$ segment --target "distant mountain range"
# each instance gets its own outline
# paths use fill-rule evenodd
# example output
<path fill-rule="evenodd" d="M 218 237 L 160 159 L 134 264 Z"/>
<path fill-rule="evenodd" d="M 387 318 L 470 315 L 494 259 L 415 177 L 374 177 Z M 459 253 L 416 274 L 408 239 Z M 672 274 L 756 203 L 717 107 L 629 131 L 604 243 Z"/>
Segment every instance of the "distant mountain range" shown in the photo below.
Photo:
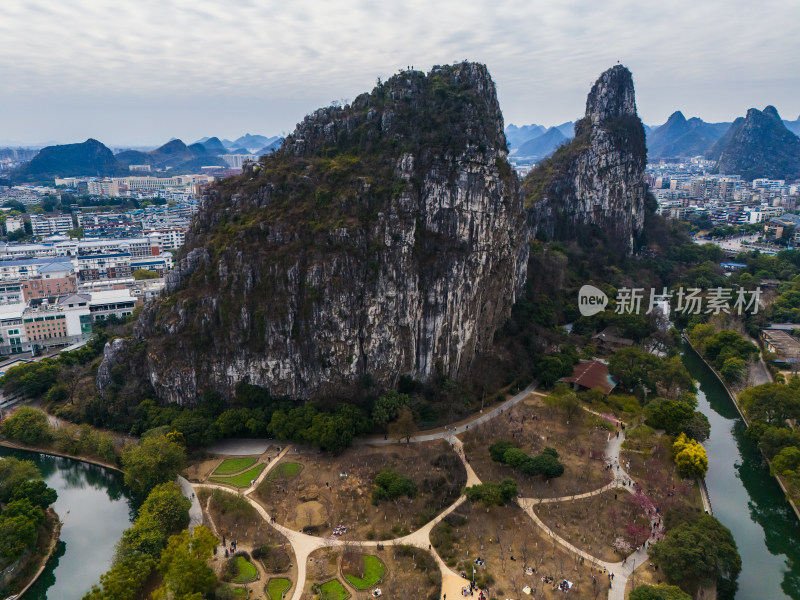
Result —
<path fill-rule="evenodd" d="M 720 174 L 738 174 L 748 181 L 757 178 L 784 179 L 790 180 L 800 178 L 800 137 L 790 131 L 773 106 L 766 106 L 762 112 L 754 108 L 749 109 L 745 117 L 738 117 L 724 135 L 707 151 L 706 158 L 717 161 L 717 169 Z"/>
<path fill-rule="evenodd" d="M 540 160 L 548 157 L 560 146 L 569 140 L 557 127 L 552 127 L 543 134 L 527 141 L 520 145 L 514 154 L 515 157 L 523 158 L 529 158 L 535 160 Z"/>
<path fill-rule="evenodd" d="M 560 145 L 574 137 L 574 122 L 569 121 L 556 126 L 547 128 L 541 125 L 535 124 L 520 126 L 510 124 L 505 128 L 506 139 L 510 154 L 522 162 L 528 161 L 533 162 L 549 157 Z"/>
<path fill-rule="evenodd" d="M 111 150 L 97 140 L 91 138 L 82 143 L 50 146 L 44 148 L 29 162 L 11 173 L 10 178 L 14 183 L 34 182 L 50 180 L 57 176 L 64 177 L 82 175 L 102 177 L 111 176 L 119 176 L 127 174 L 128 169 L 117 161 Z"/>
<path fill-rule="evenodd" d="M 730 127 L 732 123 L 707 123 L 698 118 L 694 117 L 687 120 L 680 110 L 672 114 L 664 125 L 651 130 L 647 136 L 648 159 L 667 157 L 687 157 L 704 155 L 714 143 L 721 138 Z"/>
<path fill-rule="evenodd" d="M 174 139 L 151 151 L 125 150 L 115 154 L 98 140 L 90 139 L 82 143 L 50 146 L 44 148 L 28 163 L 9 174 L 10 180 L 16 183 L 52 181 L 56 177 L 83 176 L 123 176 L 129 174 L 129 165 L 149 165 L 153 171 L 168 170 L 174 174 L 199 172 L 202 167 L 211 166 L 226 167 L 227 163 L 220 156 L 226 154 L 268 154 L 280 147 L 284 138 L 247 134 L 232 142 L 214 137 L 206 137 L 188 146 L 181 139 Z"/>
<path fill-rule="evenodd" d="M 258 154 L 263 154 L 262 149 L 269 148 L 277 149 L 284 138 L 277 136 L 268 137 L 261 135 L 247 133 L 233 141 L 226 139 L 219 140 L 217 137 L 205 137 L 201 138 L 195 142 L 205 145 L 209 142 L 213 142 L 215 147 L 217 142 L 225 150 L 218 153 L 247 154 L 253 153 Z"/>
<path fill-rule="evenodd" d="M 728 133 L 733 136 L 732 123 L 728 122 L 710 123 L 696 117 L 687 119 L 681 111 L 675 111 L 662 126 L 644 126 L 647 138 L 648 156 L 649 160 L 670 157 L 684 157 L 705 156 L 709 154 L 714 146 Z M 522 159 L 541 160 L 554 152 L 557 147 L 573 137 L 574 122 L 568 122 L 549 129 L 537 124 L 518 126 L 510 123 L 505 130 L 509 151 L 515 158 Z M 800 116 L 794 121 L 782 120 L 782 124 L 790 132 L 800 137 Z M 718 157 L 720 153 L 718 148 L 712 155 Z M 559 138 L 556 131 L 562 135 L 563 139 Z"/>
<path fill-rule="evenodd" d="M 127 169 L 128 165 L 150 165 L 152 170 L 163 170 L 168 168 L 177 172 L 197 171 L 203 166 L 226 166 L 225 161 L 218 156 L 227 152 L 218 138 L 211 138 L 201 143 L 195 143 L 188 146 L 182 141 L 178 139 L 170 141 L 160 147 L 148 152 L 144 152 L 132 150 L 124 151 L 116 155 L 116 160 Z"/>

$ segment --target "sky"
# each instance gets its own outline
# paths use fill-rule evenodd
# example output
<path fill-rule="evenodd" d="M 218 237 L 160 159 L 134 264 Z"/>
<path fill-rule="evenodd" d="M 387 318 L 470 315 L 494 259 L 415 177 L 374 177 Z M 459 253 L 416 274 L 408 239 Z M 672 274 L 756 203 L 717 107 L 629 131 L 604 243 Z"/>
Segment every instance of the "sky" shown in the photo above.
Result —
<path fill-rule="evenodd" d="M 0 15 L 0 145 L 80 142 L 92 136 L 110 146 L 153 146 L 177 136 L 188 143 L 206 135 L 233 139 L 247 132 L 274 135 L 291 132 L 304 115 L 335 100 L 350 100 L 408 65 L 427 71 L 434 65 L 469 60 L 487 64 L 495 82 L 506 123 L 556 125 L 583 116 L 587 92 L 600 73 L 619 61 L 633 71 L 639 113 L 646 124 L 662 124 L 674 110 L 712 122 L 732 120 L 750 108 L 773 104 L 786 120 L 800 116 L 800 2 L 793 0 L 667 0 L 660 2 L 617 0 L 112 0 L 3 0 Z"/>

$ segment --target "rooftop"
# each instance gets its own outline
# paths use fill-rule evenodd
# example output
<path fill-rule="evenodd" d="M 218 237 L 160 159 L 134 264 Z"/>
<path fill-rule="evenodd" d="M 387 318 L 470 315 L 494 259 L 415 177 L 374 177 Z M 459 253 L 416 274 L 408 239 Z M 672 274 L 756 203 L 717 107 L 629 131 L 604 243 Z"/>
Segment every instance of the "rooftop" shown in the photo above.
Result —
<path fill-rule="evenodd" d="M 561 381 L 568 383 L 587 389 L 600 388 L 605 394 L 609 394 L 617 385 L 609 373 L 607 364 L 598 361 L 587 361 L 576 364 L 574 368 L 571 376 L 562 378 Z"/>

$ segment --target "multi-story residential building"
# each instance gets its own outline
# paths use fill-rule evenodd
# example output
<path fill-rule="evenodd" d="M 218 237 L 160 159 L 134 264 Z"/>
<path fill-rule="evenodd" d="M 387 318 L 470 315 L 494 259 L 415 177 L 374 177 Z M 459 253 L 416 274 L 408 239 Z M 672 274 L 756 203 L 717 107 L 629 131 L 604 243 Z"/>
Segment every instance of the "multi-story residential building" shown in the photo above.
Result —
<path fill-rule="evenodd" d="M 0 282 L 0 305 L 14 304 L 22 302 L 23 300 L 22 284 L 19 282 Z"/>
<path fill-rule="evenodd" d="M 6 233 L 11 233 L 20 230 L 24 229 L 24 221 L 23 217 L 19 216 L 10 216 L 6 218 L 5 227 Z"/>
<path fill-rule="evenodd" d="M 33 244 L 0 243 L 0 260 L 31 257 L 73 257 L 81 254 L 126 252 L 135 257 L 159 256 L 163 251 L 159 235 L 152 238 L 146 236 L 131 238 L 92 239 L 72 240 L 65 237 L 57 236 L 45 240 L 41 243 Z"/>
<path fill-rule="evenodd" d="M 30 216 L 33 235 L 42 237 L 61 233 L 65 233 L 73 229 L 73 222 L 71 214 L 59 214 L 51 216 L 39 215 L 34 214 Z"/>
<path fill-rule="evenodd" d="M 131 257 L 130 253 L 114 253 L 112 254 L 94 254 L 78 255 L 76 258 L 78 265 L 78 277 L 81 282 L 104 280 L 128 279 L 132 277 L 131 264 Z"/>
<path fill-rule="evenodd" d="M 14 354 L 19 354 L 30 350 L 30 347 L 23 324 L 22 314 L 27 307 L 26 303 L 17 302 L 12 304 L 0 305 L 0 339 L 0 353 L 7 355 Z"/>
<path fill-rule="evenodd" d="M 163 248 L 170 249 L 178 248 L 183 245 L 187 229 L 182 227 L 164 227 L 145 231 L 145 235 L 152 236 L 158 235 Z"/>
<path fill-rule="evenodd" d="M 173 268 L 173 256 L 168 252 L 166 252 L 158 257 L 154 257 L 150 259 L 132 259 L 130 264 L 131 266 L 131 271 L 144 270 L 155 271 L 161 278 Z"/>
<path fill-rule="evenodd" d="M 89 308 L 92 320 L 104 319 L 112 315 L 122 318 L 132 314 L 136 304 L 136 299 L 131 293 L 130 289 L 125 289 L 121 290 L 113 290 L 93 292 L 89 304 Z"/>
<path fill-rule="evenodd" d="M 38 277 L 34 277 L 20 281 L 24 300 L 29 301 L 33 299 L 49 298 L 77 292 L 77 277 L 75 269 L 71 262 L 54 262 L 40 266 L 38 270 Z"/>

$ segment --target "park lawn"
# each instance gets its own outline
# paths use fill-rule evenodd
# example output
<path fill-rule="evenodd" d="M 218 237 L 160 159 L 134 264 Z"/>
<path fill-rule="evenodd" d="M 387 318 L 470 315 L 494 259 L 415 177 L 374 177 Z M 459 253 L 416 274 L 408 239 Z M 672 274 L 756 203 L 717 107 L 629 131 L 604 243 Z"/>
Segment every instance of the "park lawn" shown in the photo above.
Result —
<path fill-rule="evenodd" d="M 286 578 L 271 578 L 268 583 L 267 588 L 268 596 L 270 600 L 282 600 L 284 594 L 291 586 L 291 581 Z"/>
<path fill-rule="evenodd" d="M 232 485 L 238 488 L 245 488 L 250 486 L 251 481 L 257 478 L 266 465 L 262 463 L 246 471 L 237 475 L 229 477 L 214 477 L 210 478 L 210 481 L 217 483 Z"/>
<path fill-rule="evenodd" d="M 342 584 L 338 580 L 334 579 L 320 585 L 320 600 L 344 600 L 349 597 L 349 594 Z"/>
<path fill-rule="evenodd" d="M 278 465 L 269 475 L 269 480 L 274 480 L 280 477 L 293 478 L 297 476 L 303 468 L 302 464 L 294 462 L 286 462 Z"/>
<path fill-rule="evenodd" d="M 358 590 L 365 590 L 375 585 L 380 582 L 386 570 L 384 563 L 377 557 L 373 555 L 365 555 L 362 557 L 364 565 L 364 574 L 363 578 L 359 578 L 354 575 L 349 574 L 345 574 L 346 580 Z"/>
<path fill-rule="evenodd" d="M 239 574 L 233 581 L 234 583 L 241 584 L 252 582 L 257 579 L 258 572 L 255 566 L 243 556 L 237 556 L 237 563 Z"/>
<path fill-rule="evenodd" d="M 211 475 L 218 476 L 226 476 L 238 473 L 250 467 L 255 463 L 257 459 L 253 457 L 244 457 L 238 458 L 225 459 L 215 470 Z"/>

